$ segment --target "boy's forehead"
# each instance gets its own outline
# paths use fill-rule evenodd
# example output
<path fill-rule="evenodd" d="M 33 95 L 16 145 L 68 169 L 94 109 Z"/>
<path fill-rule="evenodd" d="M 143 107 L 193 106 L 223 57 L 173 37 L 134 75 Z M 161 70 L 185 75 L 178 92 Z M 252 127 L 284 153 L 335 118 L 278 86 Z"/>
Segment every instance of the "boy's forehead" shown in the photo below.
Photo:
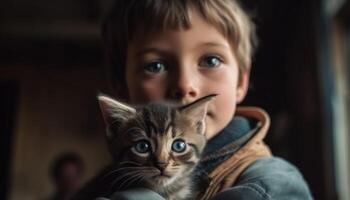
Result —
<path fill-rule="evenodd" d="M 179 43 L 188 45 L 186 46 L 194 45 L 193 48 L 202 46 L 202 47 L 206 46 L 223 48 L 230 49 L 230 44 L 226 37 L 213 25 L 207 22 L 198 14 L 193 14 L 191 18 L 191 26 L 187 29 L 182 28 L 174 29 L 176 28 L 171 28 L 148 30 L 147 28 L 140 26 L 135 32 L 132 39 L 128 45 L 131 49 L 135 48 L 138 50 L 155 46 L 164 49 L 176 47 Z"/>

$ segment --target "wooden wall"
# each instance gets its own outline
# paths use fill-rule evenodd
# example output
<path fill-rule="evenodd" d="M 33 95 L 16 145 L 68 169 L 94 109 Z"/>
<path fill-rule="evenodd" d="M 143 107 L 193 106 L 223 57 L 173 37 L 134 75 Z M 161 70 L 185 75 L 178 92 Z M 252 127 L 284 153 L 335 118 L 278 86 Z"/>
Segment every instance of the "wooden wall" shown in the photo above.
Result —
<path fill-rule="evenodd" d="M 90 177 L 105 164 L 109 162 L 110 158 L 105 146 L 104 135 L 104 127 L 96 99 L 96 95 L 98 91 L 105 91 L 105 84 L 102 78 L 101 72 L 98 68 L 68 67 L 62 69 L 38 68 L 27 66 L 0 67 L 0 80 L 9 80 L 18 83 L 19 89 L 19 95 L 17 113 L 15 113 L 15 128 L 13 133 L 12 156 L 10 175 L 10 184 L 9 199 L 15 200 L 26 199 L 30 200 L 39 199 L 50 194 L 53 190 L 53 186 L 50 181 L 49 176 L 49 168 L 51 163 L 56 156 L 63 152 L 72 151 L 79 153 L 83 158 L 86 164 L 86 179 Z"/>

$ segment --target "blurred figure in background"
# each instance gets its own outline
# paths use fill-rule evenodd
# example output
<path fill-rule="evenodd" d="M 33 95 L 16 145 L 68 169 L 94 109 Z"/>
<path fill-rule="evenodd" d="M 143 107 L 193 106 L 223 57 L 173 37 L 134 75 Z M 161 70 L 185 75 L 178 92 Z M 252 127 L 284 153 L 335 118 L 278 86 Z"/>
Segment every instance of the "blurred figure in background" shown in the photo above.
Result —
<path fill-rule="evenodd" d="M 53 162 L 50 173 L 52 180 L 55 186 L 55 192 L 50 196 L 44 200 L 67 200 L 71 198 L 81 187 L 83 183 L 84 168 L 84 164 L 81 157 L 75 153 L 65 153 L 61 155 Z"/>

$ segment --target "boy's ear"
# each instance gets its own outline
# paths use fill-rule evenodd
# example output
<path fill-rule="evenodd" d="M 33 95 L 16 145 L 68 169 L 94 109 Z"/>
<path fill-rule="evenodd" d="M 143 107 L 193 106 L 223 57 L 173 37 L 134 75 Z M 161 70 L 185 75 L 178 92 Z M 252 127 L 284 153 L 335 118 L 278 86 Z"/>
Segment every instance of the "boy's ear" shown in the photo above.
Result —
<path fill-rule="evenodd" d="M 98 99 L 103 118 L 107 126 L 107 127 L 115 123 L 122 123 L 136 113 L 136 110 L 133 108 L 116 100 L 111 98 L 104 95 L 98 95 Z"/>
<path fill-rule="evenodd" d="M 240 75 L 239 81 L 237 85 L 236 96 L 236 104 L 237 104 L 241 103 L 244 99 L 247 93 L 249 86 L 250 70 L 246 70 L 241 72 L 241 77 Z"/>

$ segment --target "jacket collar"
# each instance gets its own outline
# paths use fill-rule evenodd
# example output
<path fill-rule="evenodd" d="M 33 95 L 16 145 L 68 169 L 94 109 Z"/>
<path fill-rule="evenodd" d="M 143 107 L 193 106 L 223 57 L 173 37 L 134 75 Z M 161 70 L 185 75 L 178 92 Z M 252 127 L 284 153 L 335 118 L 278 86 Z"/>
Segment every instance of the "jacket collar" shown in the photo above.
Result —
<path fill-rule="evenodd" d="M 213 158 L 209 160 L 207 154 L 202 160 L 195 175 L 198 186 L 203 189 L 199 194 L 197 199 L 204 200 L 210 199 L 219 192 L 231 187 L 236 183 L 243 171 L 258 159 L 266 158 L 272 156 L 271 152 L 267 145 L 263 141 L 269 127 L 270 120 L 266 112 L 261 109 L 252 107 L 242 107 L 237 109 L 236 116 L 241 116 L 250 119 L 255 119 L 257 122 L 256 130 L 251 130 L 239 138 L 210 154 Z M 223 151 L 223 149 L 235 149 L 226 155 L 221 155 L 217 152 Z"/>
<path fill-rule="evenodd" d="M 236 115 L 226 127 L 218 134 L 213 138 L 209 140 L 203 153 L 201 161 L 201 168 L 208 172 L 212 170 L 218 165 L 227 159 L 252 139 L 257 140 L 263 140 L 266 134 L 270 124 L 270 119 L 267 113 L 263 110 L 259 108 L 255 107 L 238 107 L 236 111 Z"/>

